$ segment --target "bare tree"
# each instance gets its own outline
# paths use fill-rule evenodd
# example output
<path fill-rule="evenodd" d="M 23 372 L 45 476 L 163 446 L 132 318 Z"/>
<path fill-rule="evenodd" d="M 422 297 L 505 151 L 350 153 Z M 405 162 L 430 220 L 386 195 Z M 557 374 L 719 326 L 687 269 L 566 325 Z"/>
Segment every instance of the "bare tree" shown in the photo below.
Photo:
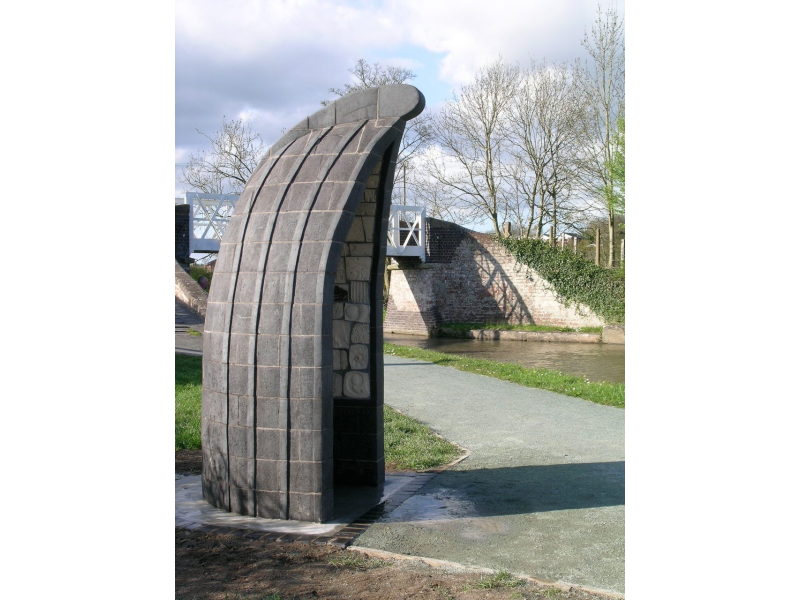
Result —
<path fill-rule="evenodd" d="M 510 106 L 506 129 L 511 146 L 510 153 L 515 157 L 517 165 L 512 174 L 515 184 L 515 191 L 522 191 L 524 200 L 520 209 L 527 208 L 527 221 L 524 227 L 520 224 L 522 235 L 529 238 L 533 230 L 536 238 L 541 238 L 543 226 L 548 220 L 554 234 L 559 225 L 559 212 L 568 207 L 576 179 L 576 156 L 579 141 L 578 126 L 582 116 L 583 104 L 576 82 L 575 69 L 566 64 L 549 65 L 546 61 L 536 62 L 532 61 Z M 538 207 L 538 220 L 534 228 L 534 220 Z M 551 244 L 555 244 L 555 235 L 550 235 Z"/>
<path fill-rule="evenodd" d="M 450 195 L 451 202 L 458 206 L 466 219 L 471 220 L 488 217 L 491 221 L 496 235 L 500 236 L 500 218 L 506 215 L 508 192 L 504 185 L 506 177 L 502 164 L 506 143 L 502 133 L 504 120 L 519 81 L 519 68 L 501 59 L 479 71 L 472 83 L 461 87 L 461 94 L 448 101 L 438 114 L 431 118 L 432 140 L 441 151 L 426 153 L 424 175 L 431 180 L 438 182 Z"/>
<path fill-rule="evenodd" d="M 618 187 L 613 168 L 617 142 L 618 117 L 624 110 L 625 84 L 625 66 L 624 23 L 613 8 L 603 12 L 598 6 L 598 17 L 589 34 L 585 34 L 582 44 L 589 54 L 592 61 L 580 69 L 580 82 L 586 105 L 582 127 L 583 140 L 580 162 L 583 187 L 606 214 L 611 252 L 607 263 L 610 268 L 615 264 L 614 240 L 615 218 L 619 210 L 618 197 L 614 190 Z"/>
<path fill-rule="evenodd" d="M 239 119 L 228 121 L 223 117 L 222 129 L 210 135 L 197 131 L 211 142 L 211 150 L 190 155 L 189 164 L 182 169 L 182 182 L 201 192 L 217 194 L 239 194 L 264 155 L 266 150 L 259 134 L 253 132 L 250 124 Z"/>
<path fill-rule="evenodd" d="M 362 58 L 358 60 L 354 68 L 348 71 L 355 77 L 355 82 L 345 84 L 342 88 L 331 87 L 328 91 L 341 97 L 355 91 L 384 85 L 403 84 L 415 78 L 416 74 L 410 69 L 388 65 L 384 66 L 379 63 L 370 64 Z M 402 184 L 398 175 L 402 175 L 404 180 L 408 172 L 412 171 L 414 166 L 411 160 L 412 156 L 426 144 L 431 136 L 428 124 L 429 116 L 427 108 L 422 114 L 407 123 L 401 142 L 397 161 L 395 183 L 396 188 Z M 331 100 L 323 100 L 322 105 L 328 105 Z"/>
<path fill-rule="evenodd" d="M 356 77 L 355 83 L 347 83 L 341 88 L 330 87 L 328 91 L 341 97 L 355 91 L 384 85 L 401 84 L 417 76 L 409 69 L 392 66 L 383 66 L 376 62 L 371 65 L 363 58 L 358 60 L 354 68 L 348 71 Z M 323 99 L 322 104 L 327 105 L 332 101 Z"/>

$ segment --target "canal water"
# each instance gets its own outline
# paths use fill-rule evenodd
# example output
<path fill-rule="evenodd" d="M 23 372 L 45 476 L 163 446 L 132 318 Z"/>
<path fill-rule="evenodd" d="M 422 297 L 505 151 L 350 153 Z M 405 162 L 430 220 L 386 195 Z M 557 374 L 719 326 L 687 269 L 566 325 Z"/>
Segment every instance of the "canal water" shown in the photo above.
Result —
<path fill-rule="evenodd" d="M 499 362 L 514 363 L 530 368 L 541 368 L 559 371 L 565 373 L 585 377 L 590 381 L 604 381 L 614 383 L 625 383 L 625 344 L 617 344 L 513 341 L 488 341 L 465 339 L 431 338 L 394 334 L 384 334 L 384 340 L 394 344 L 410 346 L 476 358 L 494 360 Z"/>

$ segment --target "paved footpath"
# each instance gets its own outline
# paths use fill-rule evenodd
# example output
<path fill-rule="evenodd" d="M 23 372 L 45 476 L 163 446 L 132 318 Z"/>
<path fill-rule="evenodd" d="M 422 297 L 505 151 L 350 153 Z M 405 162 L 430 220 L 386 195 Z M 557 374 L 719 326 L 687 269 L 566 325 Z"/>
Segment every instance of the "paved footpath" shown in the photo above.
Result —
<path fill-rule="evenodd" d="M 597 405 L 590 402 L 414 360 L 385 355 L 385 402 L 429 425 L 441 435 L 471 451 L 467 459 L 443 473 L 356 539 L 354 545 L 490 568 L 624 594 L 624 410 Z M 176 352 L 202 355 L 202 337 L 185 334 L 189 327 L 202 330 L 202 319 L 176 299 Z"/>
<path fill-rule="evenodd" d="M 469 458 L 433 479 L 427 486 L 356 539 L 354 545 L 496 569 L 624 594 L 624 410 L 544 391 L 523 387 L 488 377 L 404 358 L 385 356 L 385 402 L 427 424 L 444 437 L 470 450 Z"/>
<path fill-rule="evenodd" d="M 198 335 L 191 335 L 187 332 L 191 329 L 202 332 L 204 324 L 203 318 L 196 313 L 187 305 L 176 298 L 175 301 L 175 349 L 176 353 L 195 355 L 202 355 L 202 337 Z"/>

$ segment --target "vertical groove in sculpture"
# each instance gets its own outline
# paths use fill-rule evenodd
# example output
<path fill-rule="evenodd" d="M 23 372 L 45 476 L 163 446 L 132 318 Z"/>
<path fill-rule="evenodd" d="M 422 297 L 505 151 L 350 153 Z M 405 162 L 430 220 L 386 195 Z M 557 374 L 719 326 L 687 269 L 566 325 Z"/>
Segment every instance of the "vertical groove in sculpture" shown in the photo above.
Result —
<path fill-rule="evenodd" d="M 204 344 L 203 426 L 203 495 L 213 505 L 236 513 L 272 518 L 325 521 L 333 514 L 333 482 L 378 486 L 384 479 L 382 427 L 383 383 L 381 305 L 387 219 L 397 148 L 406 121 L 421 112 L 425 100 L 415 87 L 400 85 L 364 90 L 344 97 L 302 121 L 275 144 L 247 183 L 223 238 L 209 297 Z"/>

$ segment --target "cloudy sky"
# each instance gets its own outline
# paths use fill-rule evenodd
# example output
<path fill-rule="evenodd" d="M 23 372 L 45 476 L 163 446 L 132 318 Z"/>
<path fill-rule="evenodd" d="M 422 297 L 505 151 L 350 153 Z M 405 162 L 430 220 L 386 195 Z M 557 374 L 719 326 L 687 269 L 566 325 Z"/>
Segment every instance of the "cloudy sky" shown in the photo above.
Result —
<path fill-rule="evenodd" d="M 358 59 L 411 68 L 418 76 L 411 82 L 423 92 L 430 108 L 445 101 L 482 66 L 502 56 L 505 60 L 525 62 L 531 57 L 559 61 L 585 57 L 580 41 L 596 16 L 597 0 L 446 0 L 269 0 L 251 1 L 177 0 L 175 18 L 175 138 L 176 194 L 186 187 L 177 181 L 181 165 L 187 162 L 190 153 L 207 147 L 197 130 L 210 134 L 219 129 L 223 117 L 248 119 L 267 145 L 278 139 L 280 131 L 319 109 L 321 100 L 335 97 L 326 90 L 346 84 L 352 76 L 349 72 Z M 615 6 L 624 18 L 624 1 L 602 0 L 600 6 Z"/>

